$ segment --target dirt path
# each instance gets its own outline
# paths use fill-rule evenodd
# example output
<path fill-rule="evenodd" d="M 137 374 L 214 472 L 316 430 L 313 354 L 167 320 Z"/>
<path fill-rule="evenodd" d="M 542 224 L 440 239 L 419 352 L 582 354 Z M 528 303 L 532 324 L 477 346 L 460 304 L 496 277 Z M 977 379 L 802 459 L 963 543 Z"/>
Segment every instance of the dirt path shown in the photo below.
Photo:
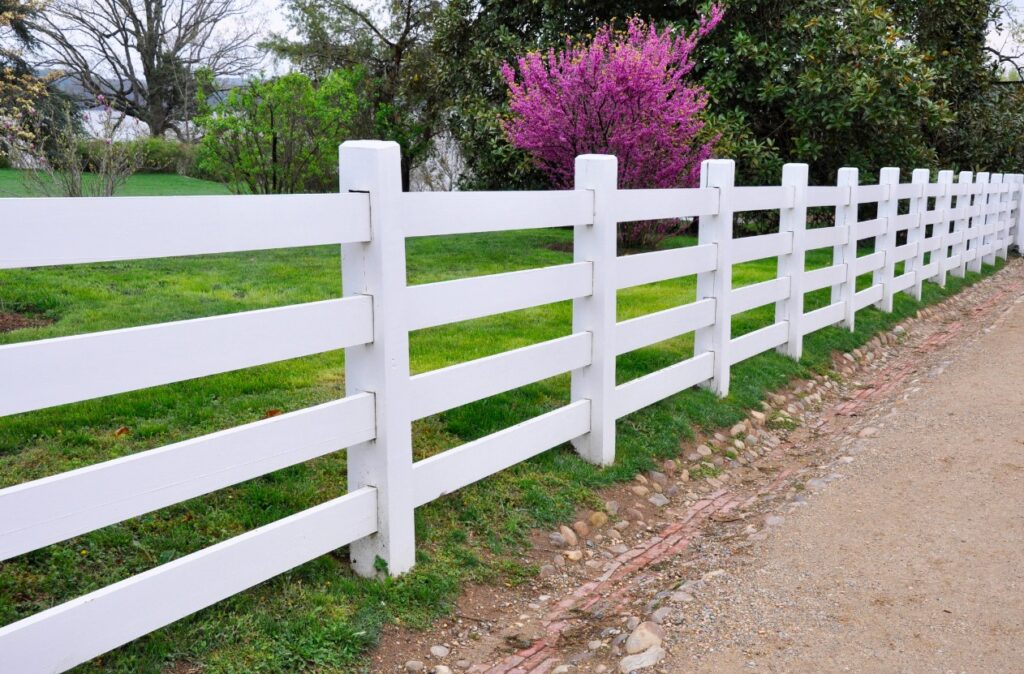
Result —
<path fill-rule="evenodd" d="M 572 532 L 538 532 L 530 562 L 542 567 L 541 579 L 520 588 L 473 587 L 464 595 L 455 618 L 426 633 L 400 630 L 385 634 L 372 670 L 529 674 L 640 672 L 1023 672 L 1024 663 L 1024 260 L 1016 259 L 1002 271 L 871 341 L 867 347 L 836 357 L 837 376 L 798 383 L 738 427 L 683 446 L 680 459 L 605 494 L 607 518 L 583 511 Z M 722 469 L 716 478 L 690 480 L 687 471 L 702 463 Z"/>
<path fill-rule="evenodd" d="M 1018 303 L 992 331 L 938 355 L 950 365 L 936 364 L 907 401 L 885 417 L 877 434 L 862 441 L 858 458 L 842 471 L 842 479 L 812 497 L 809 507 L 795 509 L 756 553 L 756 560 L 741 573 L 706 594 L 704 610 L 713 624 L 697 631 L 685 623 L 676 629 L 675 647 L 662 667 L 671 672 L 767 671 L 772 672 L 1024 672 L 1024 304 Z"/>

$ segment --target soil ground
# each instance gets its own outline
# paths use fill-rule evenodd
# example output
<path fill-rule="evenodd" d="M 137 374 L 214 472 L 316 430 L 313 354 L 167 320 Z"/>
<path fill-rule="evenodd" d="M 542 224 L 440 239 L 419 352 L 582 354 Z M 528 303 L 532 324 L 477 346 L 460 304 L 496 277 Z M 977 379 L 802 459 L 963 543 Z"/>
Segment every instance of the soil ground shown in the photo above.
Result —
<path fill-rule="evenodd" d="M 658 661 L 639 672 L 1024 672 L 1024 352 L 1024 260 L 1012 260 L 1004 270 L 880 336 L 863 349 L 836 357 L 836 374 L 793 385 L 744 428 L 704 439 L 717 453 L 746 433 L 746 447 L 716 478 L 693 480 L 667 466 L 664 474 L 640 476 L 639 485 L 665 479 L 668 504 L 649 503 L 648 495 L 623 486 L 605 495 L 619 513 L 580 538 L 581 560 L 539 531 L 532 561 L 542 564 L 569 558 L 534 582 L 517 588 L 471 588 L 463 597 L 457 617 L 426 632 L 392 630 L 383 637 L 373 671 L 403 671 L 408 660 L 423 660 L 425 672 L 436 666 L 495 674 L 621 671 L 628 636 L 638 623 L 653 624 L 661 642 Z M 443 658 L 430 655 L 431 644 L 451 651 Z M 771 424 L 780 414 L 798 424 Z M 684 457 L 696 442 L 682 446 Z"/>

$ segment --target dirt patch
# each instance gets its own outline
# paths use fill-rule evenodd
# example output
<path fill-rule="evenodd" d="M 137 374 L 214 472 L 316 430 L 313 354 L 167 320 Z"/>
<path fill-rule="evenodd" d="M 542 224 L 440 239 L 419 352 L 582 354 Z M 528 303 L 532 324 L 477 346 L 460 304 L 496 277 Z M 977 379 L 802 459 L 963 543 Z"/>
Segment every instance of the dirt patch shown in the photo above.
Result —
<path fill-rule="evenodd" d="M 54 321 L 48 318 L 17 313 L 0 311 L 0 333 L 8 332 L 28 328 L 45 326 L 53 323 Z"/>

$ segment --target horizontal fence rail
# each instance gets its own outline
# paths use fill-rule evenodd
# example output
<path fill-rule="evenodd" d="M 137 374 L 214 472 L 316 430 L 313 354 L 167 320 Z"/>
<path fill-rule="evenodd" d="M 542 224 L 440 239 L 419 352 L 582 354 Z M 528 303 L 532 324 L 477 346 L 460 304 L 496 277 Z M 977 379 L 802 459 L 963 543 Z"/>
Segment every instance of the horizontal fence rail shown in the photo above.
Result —
<path fill-rule="evenodd" d="M 615 158 L 589 155 L 578 157 L 576 189 L 538 192 L 401 193 L 398 145 L 358 140 L 341 146 L 342 191 L 338 194 L 270 197 L 177 197 L 97 199 L 0 199 L 0 269 L 10 269 L 331 244 L 342 246 L 344 297 L 320 302 L 0 346 L 0 415 L 16 414 L 345 348 L 347 395 L 341 399 L 0 490 L 0 559 L 7 559 L 349 447 L 349 494 L 0 628 L 0 670 L 16 672 L 63 671 L 332 550 L 351 543 L 354 570 L 367 576 L 376 573 L 375 554 L 393 575 L 407 571 L 415 558 L 413 509 L 567 442 L 588 461 L 605 464 L 615 461 L 615 420 L 697 385 L 728 395 L 730 366 L 772 349 L 799 359 L 804 336 L 831 325 L 854 329 L 857 312 L 871 306 L 891 311 L 893 295 L 904 290 L 920 300 L 923 284 L 978 271 L 1023 243 L 1021 221 L 1024 175 L 917 170 L 903 183 L 897 168 L 882 169 L 877 184 L 861 185 L 857 169 L 841 169 L 835 185 L 809 186 L 806 165 L 786 165 L 780 186 L 735 186 L 732 160 L 705 161 L 700 188 L 618 190 Z M 411 286 L 406 281 L 405 248 L 407 238 L 573 226 L 573 263 Z M 566 336 L 415 375 L 409 370 L 409 332 L 572 300 L 573 328 Z M 412 422 L 568 372 L 571 399 L 560 408 L 417 462 L 412 458 Z M 623 256 L 616 255 L 617 223 L 668 219 L 698 219 L 699 245 Z M 689 276 L 697 277 L 697 298 L 666 309 L 618 321 L 616 291 Z M 686 335 L 694 335 L 693 357 L 617 385 L 616 356 Z M 734 213 L 777 213 L 780 231 L 734 239 Z M 777 257 L 777 278 L 734 288 L 733 266 Z M 732 335 L 732 316 L 762 307 L 774 308 L 773 323 L 743 335 Z M 804 255 L 816 249 L 832 249 L 832 264 L 808 271 Z M 833 225 L 808 228 L 808 208 L 833 210 Z M 817 291 L 831 294 L 827 304 L 805 312 L 804 294 Z"/>
<path fill-rule="evenodd" d="M 0 199 L 0 269 L 74 264 L 310 246 L 366 241 L 370 238 L 369 200 L 365 195 L 353 193 L 309 195 L 187 196 L 165 197 L 122 197 L 113 202 L 108 198 L 42 198 Z"/>

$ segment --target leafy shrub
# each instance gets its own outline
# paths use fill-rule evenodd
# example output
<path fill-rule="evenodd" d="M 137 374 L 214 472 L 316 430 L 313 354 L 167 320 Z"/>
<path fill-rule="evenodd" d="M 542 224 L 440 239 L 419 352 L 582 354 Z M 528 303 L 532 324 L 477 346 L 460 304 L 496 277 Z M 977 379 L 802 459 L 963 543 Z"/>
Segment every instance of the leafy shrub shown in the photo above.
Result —
<path fill-rule="evenodd" d="M 142 162 L 140 172 L 157 173 L 175 173 L 183 175 L 192 175 L 195 171 L 196 153 L 194 145 L 164 138 L 145 137 L 131 141 L 139 152 Z"/>
<path fill-rule="evenodd" d="M 317 87 L 305 74 L 293 73 L 269 80 L 252 80 L 245 86 L 232 90 L 223 102 L 214 108 L 206 108 L 195 120 L 203 135 L 198 150 L 198 166 L 201 172 L 226 182 L 232 190 L 261 194 L 337 191 L 338 144 L 348 138 L 355 122 L 367 108 L 359 94 L 363 77 L 360 70 L 338 70 L 325 77 Z"/>
<path fill-rule="evenodd" d="M 163 138 L 145 137 L 127 141 L 114 141 L 115 145 L 138 158 L 139 166 L 138 171 L 145 173 L 175 173 L 183 175 L 194 175 L 196 171 L 196 151 L 193 145 Z M 79 142 L 79 152 L 86 170 L 90 172 L 96 172 L 108 150 L 108 140 L 89 138 Z"/>

